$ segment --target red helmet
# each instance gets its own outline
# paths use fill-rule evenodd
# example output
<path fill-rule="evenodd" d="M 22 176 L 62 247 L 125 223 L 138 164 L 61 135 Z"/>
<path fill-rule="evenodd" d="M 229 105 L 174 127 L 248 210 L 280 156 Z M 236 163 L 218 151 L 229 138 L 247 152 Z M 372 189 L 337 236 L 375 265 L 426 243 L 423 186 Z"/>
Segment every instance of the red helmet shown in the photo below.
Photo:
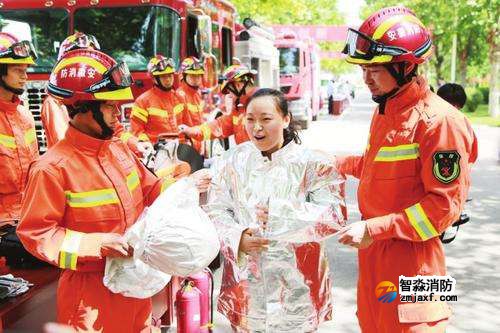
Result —
<path fill-rule="evenodd" d="M 430 57 L 432 50 L 432 42 L 429 33 L 425 27 L 412 11 L 404 7 L 388 7 L 379 10 L 366 19 L 360 27 L 359 30 L 349 29 L 346 44 L 343 53 L 347 54 L 346 62 L 357 64 L 380 64 L 404 62 L 412 64 L 420 64 Z"/>
<path fill-rule="evenodd" d="M 166 74 L 170 74 L 175 72 L 175 63 L 173 59 L 171 58 L 167 58 L 162 55 L 157 55 L 151 59 L 148 64 L 147 68 L 150 75 L 154 76 L 158 76 Z"/>
<path fill-rule="evenodd" d="M 27 41 L 19 41 L 16 37 L 11 34 L 4 32 L 0 32 L 0 64 L 23 64 L 34 65 L 37 58 L 37 55 L 34 47 L 31 42 Z"/>
<path fill-rule="evenodd" d="M 131 88 L 132 78 L 126 63 L 122 62 L 118 63 L 111 57 L 99 51 L 90 49 L 80 49 L 67 52 L 55 66 L 50 76 L 48 87 L 48 93 L 60 100 L 66 105 L 73 105 L 77 102 L 82 101 L 109 100 L 116 101 L 133 99 Z"/>
<path fill-rule="evenodd" d="M 198 58 L 194 57 L 188 57 L 183 60 L 180 67 L 180 72 L 184 74 L 202 75 L 205 73 L 204 69 L 204 65 Z"/>
<path fill-rule="evenodd" d="M 256 76 L 256 71 L 250 70 L 247 66 L 243 65 L 232 65 L 225 70 L 221 78 L 222 82 L 220 88 L 222 93 L 225 94 L 229 93 L 229 87 L 230 83 L 239 82 L 248 82 L 253 84 Z"/>
<path fill-rule="evenodd" d="M 60 46 L 57 60 L 59 61 L 67 52 L 77 49 L 85 49 L 89 48 L 91 49 L 100 50 L 100 45 L 96 38 L 92 35 L 88 35 L 81 32 L 77 32 L 67 37 L 63 42 L 62 42 Z"/>

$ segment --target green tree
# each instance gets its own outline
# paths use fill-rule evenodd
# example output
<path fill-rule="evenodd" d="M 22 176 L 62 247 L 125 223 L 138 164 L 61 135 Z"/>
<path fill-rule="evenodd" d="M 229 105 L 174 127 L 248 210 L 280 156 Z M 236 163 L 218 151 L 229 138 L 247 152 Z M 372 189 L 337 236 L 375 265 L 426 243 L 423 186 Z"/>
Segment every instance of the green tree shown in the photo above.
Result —
<path fill-rule="evenodd" d="M 336 6 L 336 0 L 304 0 L 300 1 L 288 0 L 256 0 L 252 1 L 242 0 L 233 0 L 232 2 L 236 7 L 240 18 L 250 17 L 256 21 L 267 25 L 276 24 L 324 24 L 335 25 L 343 23 L 343 18 L 338 13 Z"/>

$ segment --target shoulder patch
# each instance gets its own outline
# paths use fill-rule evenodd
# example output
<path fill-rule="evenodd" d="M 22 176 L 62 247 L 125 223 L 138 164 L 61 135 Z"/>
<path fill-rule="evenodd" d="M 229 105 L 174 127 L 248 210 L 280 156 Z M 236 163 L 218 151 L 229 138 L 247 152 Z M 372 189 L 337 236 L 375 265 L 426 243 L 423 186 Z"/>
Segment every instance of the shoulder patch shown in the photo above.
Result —
<path fill-rule="evenodd" d="M 433 173 L 436 179 L 442 183 L 447 184 L 452 182 L 457 179 L 460 174 L 460 166 L 459 162 L 461 157 L 459 153 L 455 150 L 448 151 L 438 151 L 434 153 L 433 158 Z"/>

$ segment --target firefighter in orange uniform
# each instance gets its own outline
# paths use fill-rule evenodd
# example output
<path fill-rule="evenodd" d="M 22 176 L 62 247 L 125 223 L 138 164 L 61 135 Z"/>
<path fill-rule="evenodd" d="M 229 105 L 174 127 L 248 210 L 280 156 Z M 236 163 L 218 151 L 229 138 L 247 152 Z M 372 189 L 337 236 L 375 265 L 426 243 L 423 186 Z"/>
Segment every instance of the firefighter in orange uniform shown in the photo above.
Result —
<path fill-rule="evenodd" d="M 102 283 L 106 257 L 130 257 L 133 251 L 122 238 L 124 231 L 133 224 L 145 206 L 152 202 L 161 191 L 162 181 L 146 169 L 122 141 L 112 135 L 119 122 L 119 101 L 134 99 L 130 88 L 131 77 L 125 62 L 117 63 L 109 56 L 96 50 L 79 49 L 66 53 L 54 68 L 49 81 L 48 92 L 67 106 L 71 119 L 65 138 L 61 140 L 31 167 L 21 218 L 17 233 L 26 249 L 37 257 L 63 269 L 59 283 L 57 300 L 58 306 L 58 322 L 66 324 L 79 331 L 134 332 L 149 331 L 151 316 L 151 300 L 130 298 L 110 292 Z M 69 76 L 72 71 L 82 75 Z"/>
<path fill-rule="evenodd" d="M 234 102 L 231 111 L 227 114 L 225 114 L 214 120 L 194 127 L 181 127 L 181 130 L 188 136 L 197 140 L 211 140 L 217 138 L 226 138 L 234 134 L 236 145 L 250 140 L 249 139 L 243 122 L 247 101 L 256 89 L 254 86 L 256 72 L 247 68 L 245 65 L 232 65 L 226 69 L 223 75 L 223 81 L 221 85 L 221 92 L 224 94 L 230 94 Z"/>
<path fill-rule="evenodd" d="M 358 201 L 363 220 L 350 224 L 339 235 L 339 242 L 358 248 L 359 269 L 357 313 L 362 332 L 444 332 L 451 314 L 450 306 L 442 301 L 407 303 L 401 303 L 399 297 L 387 304 L 376 298 L 388 283 L 399 286 L 399 276 L 414 277 L 418 275 L 446 276 L 445 257 L 439 235 L 458 218 L 465 202 L 470 184 L 470 166 L 477 158 L 477 142 L 470 124 L 464 115 L 430 91 L 429 86 L 424 78 L 417 74 L 417 67 L 429 57 L 432 51 L 430 34 L 410 9 L 402 7 L 382 8 L 366 20 L 358 30 L 349 29 L 346 48 L 347 62 L 362 66 L 365 81 L 373 96 L 374 101 L 379 104 L 373 115 L 368 145 L 363 155 L 346 157 L 339 162 L 339 171 L 359 178 Z"/>
<path fill-rule="evenodd" d="M 69 125 L 70 118 L 65 105 L 58 99 L 48 95 L 43 102 L 41 110 L 41 120 L 47 140 L 47 148 L 50 148 L 64 137 Z M 96 38 L 92 35 L 87 35 L 81 32 L 76 32 L 65 39 L 61 44 L 58 56 L 58 62 L 67 52 L 78 49 L 89 49 L 100 50 L 100 45 Z M 119 124 L 113 134 L 123 140 L 136 155 L 141 156 L 143 151 L 148 148 L 142 147 L 131 133 L 125 131 L 123 126 Z"/>
<path fill-rule="evenodd" d="M 26 73 L 29 66 L 35 64 L 36 54 L 32 44 L 26 41 L 19 42 L 16 37 L 8 33 L 0 32 L 0 226 L 7 224 L 15 225 L 20 217 L 22 197 L 25 189 L 28 169 L 31 162 L 38 157 L 38 147 L 33 116 L 21 103 L 18 97 L 23 93 L 27 77 Z"/>
<path fill-rule="evenodd" d="M 177 91 L 178 96 L 184 100 L 185 105 L 179 125 L 183 124 L 189 127 L 200 125 L 204 122 L 203 114 L 204 104 L 200 88 L 202 84 L 203 76 L 205 72 L 203 63 L 198 59 L 194 57 L 188 57 L 181 62 L 180 71 L 182 75 L 182 80 Z M 201 141 L 195 140 L 193 141 L 194 147 L 200 154 L 203 154 Z"/>
<path fill-rule="evenodd" d="M 148 65 L 148 71 L 153 80 L 154 86 L 137 98 L 133 107 L 131 115 L 131 131 L 140 141 L 149 141 L 154 144 L 157 142 L 159 133 L 178 133 L 177 125 L 182 119 L 184 107 L 183 99 L 178 97 L 173 87 L 174 80 L 175 66 L 173 59 L 165 57 L 161 55 L 157 55 L 151 59 Z"/>

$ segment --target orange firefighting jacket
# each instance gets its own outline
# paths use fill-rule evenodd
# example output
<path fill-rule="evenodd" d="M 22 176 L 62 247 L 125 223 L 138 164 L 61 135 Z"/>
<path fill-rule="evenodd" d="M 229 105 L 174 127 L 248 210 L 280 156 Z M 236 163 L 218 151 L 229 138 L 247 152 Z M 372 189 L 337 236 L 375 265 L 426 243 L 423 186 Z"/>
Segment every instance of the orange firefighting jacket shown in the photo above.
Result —
<path fill-rule="evenodd" d="M 12 101 L 8 101 L 0 100 L 0 225 L 8 221 L 19 220 L 20 216 L 22 198 L 26 184 L 28 169 L 31 162 L 38 157 L 38 147 L 33 116 L 25 107 L 21 105 L 20 100 L 15 96 Z"/>
<path fill-rule="evenodd" d="M 424 241 L 437 236 L 459 217 L 470 186 L 469 165 L 477 159 L 477 141 L 471 126 L 466 117 L 430 91 L 424 79 L 419 77 L 403 91 L 393 98 L 387 101 L 384 114 L 375 113 L 372 120 L 368 146 L 363 156 L 347 158 L 340 165 L 340 171 L 359 178 L 358 201 L 363 218 L 368 219 L 370 233 L 376 240 L 396 238 L 414 241 Z M 452 166 L 451 175 L 445 176 L 440 155 L 445 152 L 456 152 L 458 159 L 456 166 Z"/>
<path fill-rule="evenodd" d="M 201 95 L 200 89 L 196 89 L 191 87 L 182 81 L 179 87 L 176 92 L 179 97 L 183 99 L 185 106 L 183 110 L 180 124 L 184 124 L 190 127 L 199 125 L 204 122 L 203 116 L 203 112 L 204 102 Z"/>
<path fill-rule="evenodd" d="M 400 274 L 411 278 L 417 275 L 446 275 L 446 270 L 443 246 L 438 236 L 458 218 L 465 202 L 470 183 L 469 167 L 477 159 L 477 141 L 470 124 L 464 115 L 430 91 L 425 79 L 418 77 L 387 101 L 383 115 L 376 109 L 372 120 L 368 145 L 363 156 L 339 158 L 339 171 L 359 178 L 358 203 L 363 219 L 367 221 L 367 229 L 374 241 L 368 248 L 358 250 L 359 273 L 358 288 L 358 318 L 362 332 L 403 332 L 411 325 L 444 325 L 451 314 L 451 310 L 445 302 L 401 303 L 398 297 L 390 304 L 380 302 L 374 294 L 380 283 L 389 281 L 397 286 Z"/>
<path fill-rule="evenodd" d="M 120 139 L 101 140 L 90 137 L 70 126 L 64 139 L 57 144 L 32 166 L 23 205 L 21 221 L 17 230 L 18 235 L 26 249 L 38 258 L 65 269 L 81 271 L 100 271 L 104 269 L 105 262 L 100 253 L 102 233 L 117 233 L 122 234 L 134 223 L 145 206 L 150 204 L 160 192 L 163 182 L 144 167 Z"/>
<path fill-rule="evenodd" d="M 47 148 L 50 148 L 63 138 L 64 138 L 70 120 L 68 112 L 65 105 L 56 99 L 51 96 L 47 96 L 44 101 L 42 105 L 41 112 L 41 119 L 47 141 Z"/>
<path fill-rule="evenodd" d="M 183 98 L 180 98 L 174 90 L 165 91 L 155 86 L 140 95 L 136 100 L 133 107 L 130 119 L 131 125 L 131 132 L 142 141 L 151 141 L 153 144 L 157 142 L 158 135 L 162 133 L 178 133 L 178 125 L 183 121 L 184 102 Z"/>
<path fill-rule="evenodd" d="M 50 148 L 63 138 L 69 126 L 70 118 L 66 106 L 61 103 L 56 99 L 49 95 L 47 96 L 42 105 L 41 114 L 41 118 L 47 140 L 47 148 Z M 119 138 L 128 145 L 128 147 L 138 156 L 142 155 L 138 148 L 138 139 L 129 132 L 125 131 L 124 127 L 120 122 L 117 126 L 114 132 L 114 136 Z"/>
<path fill-rule="evenodd" d="M 196 126 L 202 124 L 204 121 L 204 117 L 203 113 L 204 107 L 204 102 L 201 95 L 200 89 L 195 89 L 186 84 L 183 80 L 177 90 L 177 94 L 184 102 L 184 109 L 180 120 L 178 124 L 184 124 L 190 127 Z M 199 140 L 193 139 L 193 146 L 200 154 L 204 153 L 202 144 Z"/>
<path fill-rule="evenodd" d="M 195 127 L 198 129 L 198 133 L 192 137 L 197 140 L 211 140 L 217 138 L 226 138 L 234 134 L 236 145 L 250 140 L 245 128 L 245 116 L 247 103 L 249 98 L 255 92 L 256 88 L 253 88 L 249 93 L 241 97 L 239 105 L 233 107 L 230 114 L 225 114 L 209 122 L 207 122 Z"/>

